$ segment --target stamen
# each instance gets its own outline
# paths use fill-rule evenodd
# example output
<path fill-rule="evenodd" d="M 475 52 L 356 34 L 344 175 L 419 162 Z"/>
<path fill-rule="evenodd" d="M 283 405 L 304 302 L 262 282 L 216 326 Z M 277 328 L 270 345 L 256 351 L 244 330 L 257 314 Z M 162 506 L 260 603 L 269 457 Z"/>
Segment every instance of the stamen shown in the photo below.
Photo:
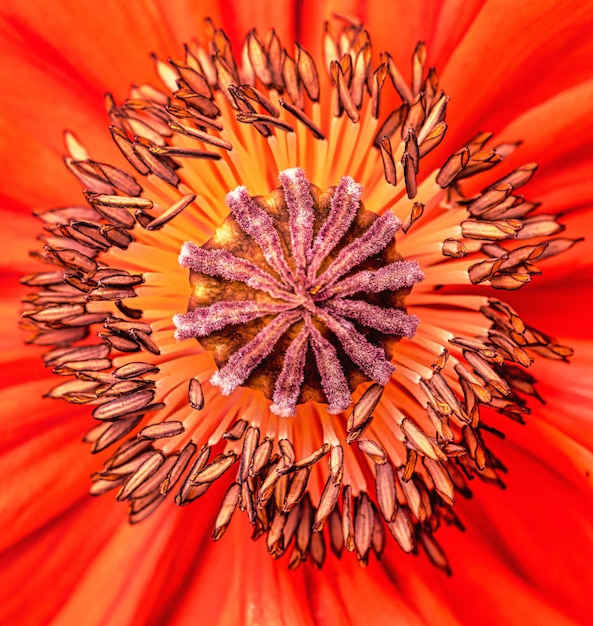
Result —
<path fill-rule="evenodd" d="M 174 203 L 157 218 L 152 221 L 146 226 L 147 230 L 157 230 L 173 219 L 193 203 L 196 198 L 195 194 L 189 194 L 184 196 Z"/>
<path fill-rule="evenodd" d="M 376 485 L 377 501 L 382 515 L 385 521 L 389 523 L 393 521 L 398 504 L 397 502 L 395 486 L 395 477 L 391 463 L 382 463 L 376 466 Z"/>
<path fill-rule="evenodd" d="M 384 449 L 376 442 L 373 440 L 358 440 L 358 446 L 361 451 L 372 459 L 375 463 L 377 465 L 385 464 L 387 460 L 387 456 Z"/>
<path fill-rule="evenodd" d="M 233 148 L 231 143 L 225 140 L 185 125 L 174 122 L 170 122 L 169 127 L 174 131 L 202 141 L 209 144 L 231 151 Z"/>
<path fill-rule="evenodd" d="M 281 98 L 279 101 L 280 106 L 285 109 L 293 115 L 310 130 L 315 138 L 320 140 L 324 140 L 325 136 L 319 127 L 311 120 L 307 116 L 301 109 L 294 105 L 293 105 Z"/>
<path fill-rule="evenodd" d="M 372 418 L 372 414 L 380 399 L 383 392 L 383 388 L 380 384 L 375 384 L 370 386 L 356 404 L 349 418 L 347 426 L 348 438 L 348 443 L 358 438 L 369 424 Z"/>
<path fill-rule="evenodd" d="M 354 524 L 354 541 L 359 561 L 365 566 L 368 562 L 368 556 L 371 546 L 374 522 L 374 514 L 372 508 L 371 502 L 367 494 L 363 492 L 359 497 Z"/>
<path fill-rule="evenodd" d="M 383 162 L 384 173 L 386 182 L 394 187 L 397 183 L 397 172 L 393 156 L 392 146 L 388 136 L 383 136 L 380 140 L 379 145 Z"/>
<path fill-rule="evenodd" d="M 296 42 L 297 54 L 296 62 L 299 76 L 310 99 L 314 102 L 319 101 L 320 91 L 319 78 L 315 62 L 309 53 Z"/>
<path fill-rule="evenodd" d="M 227 528 L 231 520 L 233 514 L 236 508 L 240 498 L 240 484 L 234 483 L 228 490 L 224 498 L 219 512 L 215 521 L 213 535 L 213 540 L 216 541 L 220 540 Z"/>
<path fill-rule="evenodd" d="M 202 410 L 204 406 L 205 402 L 203 390 L 201 384 L 197 378 L 192 378 L 189 384 L 188 393 L 188 400 L 191 407 L 196 410 Z"/>
<path fill-rule="evenodd" d="M 247 112 L 242 112 L 237 114 L 237 119 L 239 122 L 251 124 L 260 123 L 270 125 L 290 133 L 294 132 L 294 128 L 287 123 L 272 116 Z"/>
<path fill-rule="evenodd" d="M 148 146 L 141 143 L 134 143 L 133 148 L 136 155 L 151 172 L 170 185 L 177 188 L 181 181 L 178 175 L 172 167 L 164 160 L 154 155 Z"/>

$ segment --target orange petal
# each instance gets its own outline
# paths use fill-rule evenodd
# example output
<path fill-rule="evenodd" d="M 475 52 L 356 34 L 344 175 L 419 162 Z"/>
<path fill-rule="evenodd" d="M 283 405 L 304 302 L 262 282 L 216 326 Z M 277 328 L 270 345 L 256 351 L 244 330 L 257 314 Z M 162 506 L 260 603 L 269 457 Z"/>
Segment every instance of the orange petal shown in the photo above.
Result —
<path fill-rule="evenodd" d="M 517 111 L 526 110 L 568 87 L 590 78 L 593 53 L 593 39 L 589 36 L 593 28 L 593 14 L 585 4 L 577 2 L 561 3 L 554 0 L 529 0 L 518 6 L 510 0 L 495 0 L 486 3 L 451 56 L 442 74 L 442 85 L 452 98 L 448 119 L 451 132 L 448 140 L 460 144 L 480 128 L 497 132 L 515 117 Z"/>
<path fill-rule="evenodd" d="M 82 435 L 88 428 L 86 412 L 73 410 L 41 398 L 47 388 L 47 381 L 43 380 L 11 387 L 0 391 L 0 401 L 10 420 L 5 420 L 3 427 L 2 455 L 0 459 L 0 468 L 4 477 L 3 489 L 0 493 L 0 506 L 4 514 L 0 522 L 0 547 L 9 546 L 31 533 L 65 511 L 88 489 L 90 473 L 97 463 L 90 455 L 83 453 Z"/>

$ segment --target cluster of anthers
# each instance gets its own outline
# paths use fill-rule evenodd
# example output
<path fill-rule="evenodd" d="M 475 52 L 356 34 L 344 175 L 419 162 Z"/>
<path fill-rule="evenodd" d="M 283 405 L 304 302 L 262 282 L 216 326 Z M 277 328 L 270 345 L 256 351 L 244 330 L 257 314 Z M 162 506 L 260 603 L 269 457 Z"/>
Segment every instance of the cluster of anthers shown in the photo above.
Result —
<path fill-rule="evenodd" d="M 121 106 L 107 97 L 113 139 L 125 159 L 121 167 L 94 161 L 73 134 L 67 133 L 67 167 L 84 185 L 87 204 L 42 212 L 44 249 L 31 254 L 54 268 L 22 279 L 37 290 L 25 299 L 23 326 L 34 333 L 30 343 L 50 347 L 43 361 L 65 380 L 47 395 L 91 407 L 98 424 L 85 436 L 96 454 L 123 440 L 93 478 L 92 495 L 117 490 L 117 500 L 128 502 L 130 522 L 144 521 L 174 492 L 177 505 L 193 503 L 218 479 L 229 485 L 214 523 L 214 540 L 221 538 L 237 508 L 246 512 L 256 538 L 265 535 L 268 550 L 276 559 L 289 549 L 291 569 L 307 559 L 321 567 L 327 541 L 338 556 L 345 548 L 366 565 L 371 551 L 381 556 L 387 528 L 405 553 L 422 546 L 434 564 L 448 571 L 447 558 L 433 536 L 441 522 L 463 526 L 453 511 L 454 491 L 468 497 L 473 478 L 501 484 L 502 463 L 487 449 L 485 433 L 503 435 L 485 422 L 500 413 L 520 422 L 527 411 L 526 396 L 537 396 L 533 378 L 525 372 L 535 354 L 565 360 L 572 352 L 526 324 L 503 301 L 471 293 L 471 284 L 510 290 L 520 288 L 539 272 L 533 264 L 569 248 L 575 241 L 555 236 L 563 227 L 515 192 L 533 176 L 535 164 L 522 166 L 467 198 L 459 181 L 491 169 L 515 149 L 514 143 L 487 147 L 491 136 L 483 132 L 447 159 L 439 170 L 419 176 L 420 161 L 444 138 L 447 97 L 440 89 L 435 69 L 425 70 L 425 46 L 420 42 L 413 55 L 410 85 L 386 53 L 374 69 L 369 36 L 360 25 L 345 21 L 338 33 L 326 28 L 324 71 L 298 43 L 293 56 L 272 31 L 263 43 L 254 31 L 248 34 L 238 62 L 223 31 L 211 27 L 208 44 L 188 43 L 183 61 L 154 61 L 165 90 L 137 84 Z M 398 93 L 402 105 L 380 117 L 380 104 Z M 176 264 L 181 247 L 180 265 L 190 269 L 191 296 L 187 307 L 187 275 Z"/>

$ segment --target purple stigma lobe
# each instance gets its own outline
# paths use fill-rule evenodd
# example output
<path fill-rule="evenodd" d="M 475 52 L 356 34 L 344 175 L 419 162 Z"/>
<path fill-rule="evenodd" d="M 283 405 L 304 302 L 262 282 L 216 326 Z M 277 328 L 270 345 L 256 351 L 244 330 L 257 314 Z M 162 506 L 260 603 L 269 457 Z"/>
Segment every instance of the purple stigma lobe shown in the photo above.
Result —
<path fill-rule="evenodd" d="M 255 203 L 245 187 L 237 187 L 236 189 L 228 193 L 226 197 L 226 202 L 239 226 L 257 242 L 270 266 L 279 274 L 284 282 L 293 285 L 294 281 L 284 256 L 279 235 L 269 214 Z"/>
<path fill-rule="evenodd" d="M 231 394 L 236 388 L 244 382 L 255 368 L 270 354 L 277 343 L 290 326 L 298 320 L 300 316 L 299 312 L 292 311 L 281 313 L 261 331 L 245 346 L 233 354 L 224 367 L 214 373 L 210 380 L 211 384 L 220 388 L 222 394 L 226 396 Z"/>
<path fill-rule="evenodd" d="M 343 177 L 337 187 L 331 200 L 329 215 L 313 242 L 309 258 L 308 276 L 310 281 L 313 281 L 318 270 L 324 259 L 335 247 L 351 226 L 360 204 L 360 199 L 362 192 L 362 186 L 349 177 Z"/>
<path fill-rule="evenodd" d="M 289 215 L 289 225 L 292 251 L 297 270 L 297 277 L 301 284 L 305 282 L 307 262 L 307 256 L 310 252 L 313 235 L 313 226 L 315 217 L 314 210 L 314 203 L 310 188 L 310 184 L 303 170 L 298 167 L 280 172 L 279 178 L 282 185 Z"/>
<path fill-rule="evenodd" d="M 332 314 L 344 316 L 387 334 L 410 338 L 414 336 L 420 320 L 415 316 L 410 315 L 399 309 L 388 309 L 373 305 L 361 300 L 333 299 L 324 304 L 324 309 Z"/>
<path fill-rule="evenodd" d="M 324 300 L 335 296 L 344 297 L 362 292 L 371 293 L 377 293 L 389 290 L 395 291 L 411 287 L 416 283 L 424 279 L 424 275 L 421 271 L 417 262 L 413 261 L 395 261 L 376 270 L 364 270 L 340 280 L 318 294 L 316 301 Z"/>
<path fill-rule="evenodd" d="M 304 370 L 309 338 L 309 330 L 305 325 L 298 335 L 292 342 L 287 351 L 285 357 L 283 367 L 276 382 L 273 398 L 273 403 L 270 408 L 273 413 L 282 417 L 290 417 L 295 414 L 297 402 L 299 397 L 304 378 Z"/>

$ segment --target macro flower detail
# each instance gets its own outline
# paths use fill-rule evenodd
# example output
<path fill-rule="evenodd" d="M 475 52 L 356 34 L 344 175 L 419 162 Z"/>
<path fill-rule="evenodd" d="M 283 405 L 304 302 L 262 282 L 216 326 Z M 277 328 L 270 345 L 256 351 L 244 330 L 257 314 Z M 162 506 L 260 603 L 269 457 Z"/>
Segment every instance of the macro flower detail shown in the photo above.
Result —
<path fill-rule="evenodd" d="M 238 188 L 226 197 L 232 215 L 221 227 L 230 233 L 240 227 L 242 236 L 226 236 L 227 244 L 245 253 L 249 248 L 249 238 L 253 239 L 268 266 L 268 271 L 245 259 L 234 256 L 227 248 L 200 248 L 189 242 L 183 245 L 179 264 L 192 270 L 194 288 L 202 297 L 193 296 L 189 314 L 174 317 L 177 338 L 206 337 L 228 326 L 244 325 L 273 314 L 275 319 L 250 335 L 249 342 L 232 354 L 210 381 L 228 396 L 261 365 L 276 382 L 266 395 L 273 397 L 271 412 L 284 417 L 294 416 L 298 402 L 307 399 L 327 400 L 329 413 L 338 414 L 351 406 L 351 390 L 336 350 L 316 325 L 332 332 L 346 356 L 369 380 L 386 385 L 394 369 L 383 349 L 373 344 L 353 326 L 353 321 L 392 337 L 413 337 L 419 320 L 405 313 L 397 304 L 403 290 L 411 288 L 422 276 L 417 263 L 403 261 L 394 251 L 393 238 L 400 225 L 399 220 L 390 212 L 379 217 L 360 208 L 361 186 L 344 176 L 329 198 L 316 189 L 317 203 L 313 198 L 311 186 L 303 170 L 296 168 L 280 172 L 283 200 L 269 199 L 276 209 L 276 224 L 285 225 L 284 241 L 266 207 L 266 201 L 251 198 L 245 188 Z M 210 302 L 209 293 L 222 291 L 219 283 L 209 290 L 200 275 L 243 283 L 251 288 L 245 295 L 246 299 L 220 300 L 214 296 L 212 304 L 197 307 L 196 300 Z M 271 354 L 285 335 L 288 339 L 278 351 L 285 356 L 276 376 L 276 361 Z M 388 308 L 348 296 L 377 294 L 376 301 L 394 307 Z M 224 334 L 214 346 L 219 355 L 230 338 Z M 307 353 L 309 346 L 316 363 L 307 365 Z M 307 369 L 307 389 L 302 391 Z M 320 206 L 325 213 L 320 224 Z M 315 383 L 318 374 L 321 390 Z M 279 279 L 269 274 L 271 269 Z"/>
<path fill-rule="evenodd" d="M 120 442 L 93 478 L 92 495 L 117 490 L 117 500 L 128 502 L 130 523 L 141 522 L 154 513 L 172 493 L 178 506 L 200 499 L 217 480 L 228 484 L 214 524 L 213 540 L 222 538 L 236 510 L 242 510 L 274 559 L 289 551 L 290 569 L 308 559 L 321 568 L 328 543 L 335 555 L 353 551 L 363 566 L 384 551 L 386 528 L 405 553 L 423 549 L 434 564 L 449 573 L 449 563 L 434 534 L 443 523 L 464 528 L 454 509 L 456 494 L 471 497 L 470 482 L 475 478 L 501 485 L 504 465 L 489 448 L 487 438 L 503 434 L 488 421 L 495 412 L 522 423 L 529 396 L 539 398 L 534 378 L 525 371 L 536 355 L 565 361 L 573 352 L 526 323 L 512 307 L 478 286 L 514 292 L 540 273 L 537 264 L 570 248 L 577 240 L 555 236 L 564 230 L 557 216 L 536 212 L 537 205 L 516 192 L 533 176 L 537 165 L 529 163 L 492 182 L 482 176 L 513 153 L 518 144 L 492 144 L 492 134 L 481 132 L 449 157 L 433 153 L 445 137 L 447 103 L 435 69 L 426 67 L 426 47 L 419 42 L 412 57 L 412 80 L 408 83 L 387 52 L 374 68 L 370 37 L 360 24 L 348 21 L 338 30 L 327 29 L 322 62 L 300 46 L 285 48 L 273 30 L 263 40 L 252 30 L 237 56 L 224 32 L 211 26 L 208 44 L 187 43 L 184 60 L 154 61 L 163 88 L 139 83 L 121 105 L 107 95 L 111 135 L 122 156 L 121 167 L 95 160 L 72 132 L 66 133 L 66 166 L 82 184 L 87 204 L 43 211 L 45 247 L 32 256 L 52 266 L 50 271 L 28 275 L 21 281 L 37 290 L 25 299 L 23 318 L 33 344 L 51 347 L 43 359 L 56 375 L 68 378 L 47 394 L 74 404 L 88 404 L 97 425 L 85 437 L 96 454 Z M 187 307 L 187 268 L 192 286 Z"/>

